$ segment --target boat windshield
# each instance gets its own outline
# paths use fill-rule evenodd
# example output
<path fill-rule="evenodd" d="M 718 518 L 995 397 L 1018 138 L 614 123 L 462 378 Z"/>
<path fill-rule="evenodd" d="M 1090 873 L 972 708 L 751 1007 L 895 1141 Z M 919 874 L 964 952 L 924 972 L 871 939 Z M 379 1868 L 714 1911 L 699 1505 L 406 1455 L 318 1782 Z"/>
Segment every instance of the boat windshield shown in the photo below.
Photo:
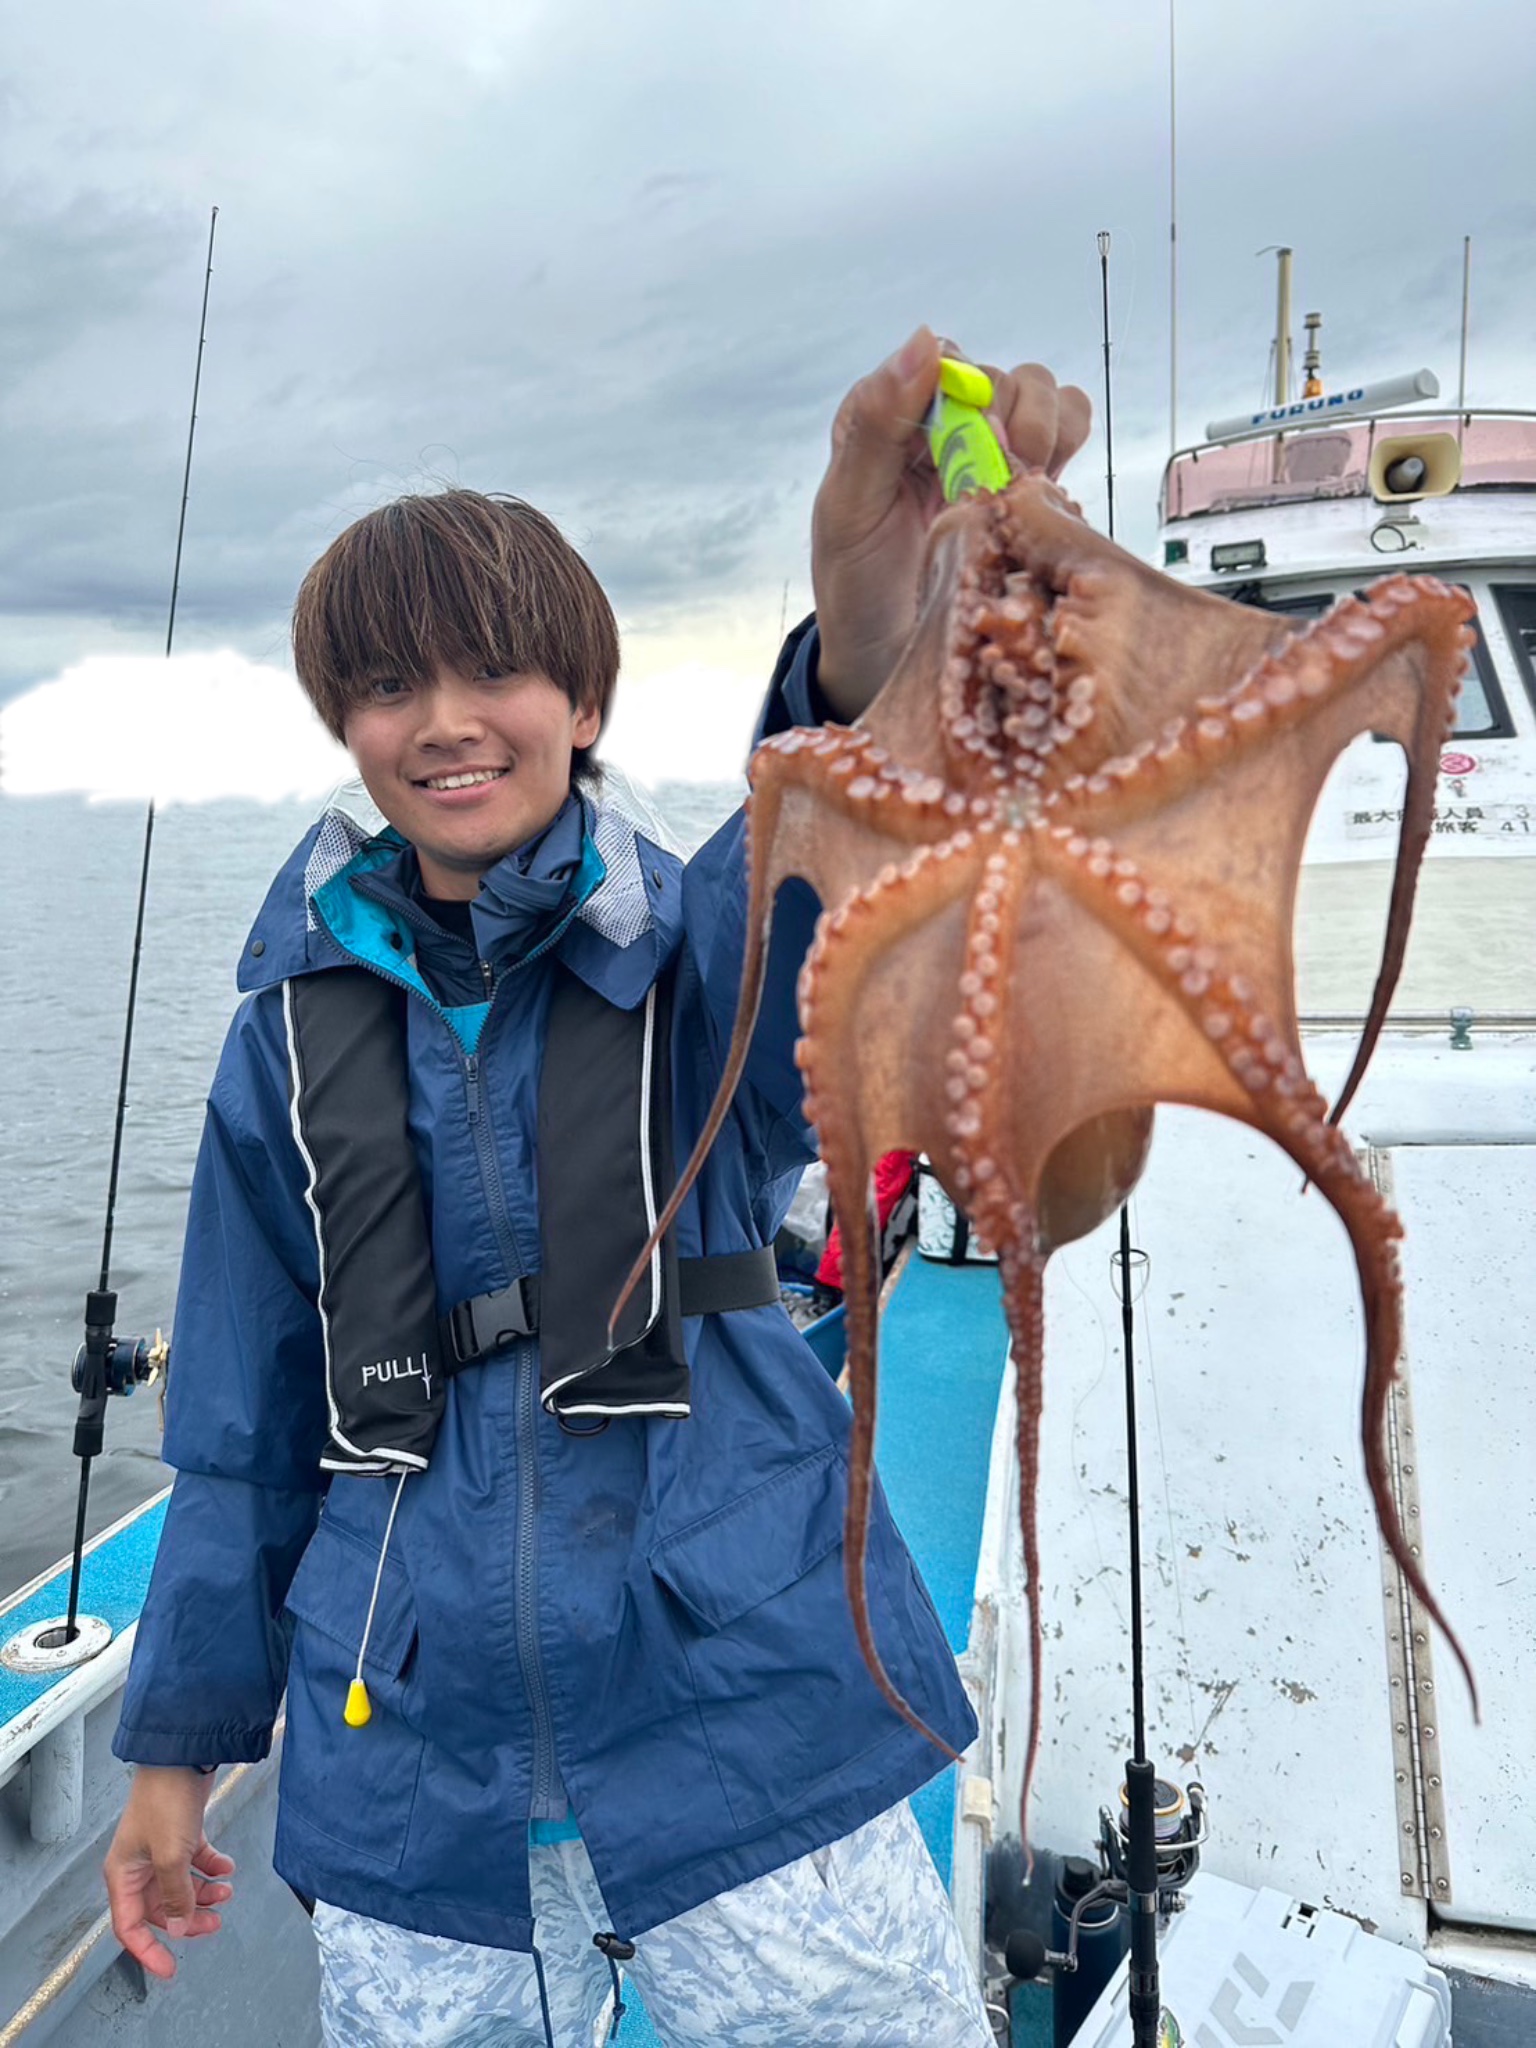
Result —
<path fill-rule="evenodd" d="M 1402 414 L 1302 429 L 1284 435 L 1202 447 L 1175 454 L 1164 473 L 1160 517 L 1170 520 L 1280 503 L 1368 495 L 1369 466 L 1377 438 L 1441 432 L 1460 438 L 1462 458 L 1460 489 L 1536 488 L 1536 415 L 1469 413 L 1465 415 Z"/>
<path fill-rule="evenodd" d="M 1464 676 L 1452 736 L 1459 739 L 1508 737 L 1516 731 L 1479 618 L 1474 620 L 1472 659 Z M 1525 680 L 1536 702 L 1536 590 L 1508 587 L 1495 589 L 1506 630 L 1521 661 Z M 1335 591 L 1276 596 L 1254 580 L 1221 589 L 1216 593 L 1235 602 L 1294 617 L 1299 624 L 1324 615 L 1343 593 Z"/>
<path fill-rule="evenodd" d="M 1493 594 L 1498 605 L 1506 635 L 1513 650 L 1533 706 L 1536 707 L 1536 586 L 1494 584 Z"/>

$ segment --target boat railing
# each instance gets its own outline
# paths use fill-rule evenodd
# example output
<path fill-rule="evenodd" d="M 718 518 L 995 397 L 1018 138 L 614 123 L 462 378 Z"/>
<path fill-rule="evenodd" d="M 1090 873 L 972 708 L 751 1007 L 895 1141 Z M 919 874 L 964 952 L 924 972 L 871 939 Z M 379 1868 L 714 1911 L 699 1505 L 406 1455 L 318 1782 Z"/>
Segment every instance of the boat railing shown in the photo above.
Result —
<path fill-rule="evenodd" d="M 123 1688 L 168 1488 L 141 1504 L 90 1541 L 85 1554 L 85 1600 L 75 1652 L 38 1654 L 40 1646 L 60 1631 L 68 1567 L 48 1571 L 10 1597 L 0 1609 L 0 1700 L 7 1711 L 0 1723 L 0 1789 L 8 1785 L 28 1766 L 28 1827 L 33 1842 L 53 1846 L 69 1841 L 85 1818 L 86 1718 Z"/>
<path fill-rule="evenodd" d="M 1393 1033 L 1415 1036 L 1448 1036 L 1459 1045 L 1463 1042 L 1457 1033 L 1475 1024 L 1477 1032 L 1524 1036 L 1536 1030 L 1536 1013 L 1469 1011 L 1463 1021 L 1455 1010 L 1412 1011 L 1391 1009 L 1384 1028 Z M 1303 1011 L 1297 1019 L 1303 1033 L 1359 1031 L 1365 1020 L 1364 1008 L 1353 1011 Z"/>
<path fill-rule="evenodd" d="M 56 1643 L 69 1585 L 69 1563 L 42 1574 L 0 1603 L 0 2048 L 47 2040 L 63 2047 L 158 2037 L 171 2020 L 147 2019 L 141 2009 L 151 1993 L 143 1966 L 117 1948 L 103 1894 L 101 1862 L 121 1807 L 128 1772 L 111 1754 L 111 1739 L 168 1497 L 166 1488 L 125 1515 L 85 1546 L 78 1639 Z M 191 2011 L 207 2037 L 250 2043 L 258 1996 L 273 2027 L 259 2038 L 307 2043 L 314 2038 L 315 1954 L 292 1894 L 262 1863 L 270 1847 L 276 1763 L 284 1723 L 280 1715 L 267 1761 L 228 1766 L 211 1787 L 207 1809 L 222 1844 L 248 1866 L 240 1917 L 248 1946 L 204 1960 L 201 1944 L 182 1956 L 178 2005 Z"/>
<path fill-rule="evenodd" d="M 54 1846 L 70 1839 L 80 1827 L 84 1813 L 85 1725 L 87 1715 L 123 1687 L 137 1625 L 114 1637 L 93 1659 L 69 1672 L 33 1706 L 0 1728 L 0 1789 L 10 1783 L 30 1759 L 29 1828 L 33 1841 Z"/>
<path fill-rule="evenodd" d="M 1536 490 L 1536 410 L 1476 409 L 1463 411 L 1390 411 L 1359 418 L 1337 417 L 1302 423 L 1279 432 L 1271 425 L 1221 442 L 1197 444 L 1173 453 L 1165 469 L 1160 496 L 1161 522 L 1281 504 L 1369 496 L 1371 463 L 1378 439 L 1448 433 L 1457 440 L 1461 461 L 1456 493 L 1483 490 Z"/>

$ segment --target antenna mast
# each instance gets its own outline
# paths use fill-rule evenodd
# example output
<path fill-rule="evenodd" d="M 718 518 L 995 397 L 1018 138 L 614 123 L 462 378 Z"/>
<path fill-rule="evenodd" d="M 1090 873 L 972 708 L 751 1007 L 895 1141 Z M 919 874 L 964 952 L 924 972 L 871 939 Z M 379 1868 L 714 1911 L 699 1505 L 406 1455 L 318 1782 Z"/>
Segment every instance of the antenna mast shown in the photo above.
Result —
<path fill-rule="evenodd" d="M 1169 375 L 1170 456 L 1178 449 L 1178 255 L 1177 232 L 1177 162 L 1175 0 L 1169 0 L 1168 29 L 1169 139 Z"/>
<path fill-rule="evenodd" d="M 1282 245 L 1276 252 L 1278 258 L 1274 401 L 1275 407 L 1282 407 L 1288 403 L 1290 395 L 1292 350 L 1291 339 L 1291 299 L 1293 250 Z"/>
<path fill-rule="evenodd" d="M 1464 251 L 1460 359 L 1457 407 L 1459 414 L 1464 414 L 1466 403 L 1466 379 L 1470 300 L 1470 270 L 1472 238 L 1468 234 L 1464 239 Z"/>

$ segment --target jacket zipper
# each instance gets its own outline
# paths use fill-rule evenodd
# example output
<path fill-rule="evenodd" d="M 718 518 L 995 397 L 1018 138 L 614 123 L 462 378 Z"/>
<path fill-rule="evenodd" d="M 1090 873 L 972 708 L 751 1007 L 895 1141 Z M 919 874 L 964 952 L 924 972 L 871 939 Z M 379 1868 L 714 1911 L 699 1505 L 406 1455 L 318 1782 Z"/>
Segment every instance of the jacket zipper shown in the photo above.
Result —
<path fill-rule="evenodd" d="M 538 1635 L 538 1507 L 542 1482 L 538 1457 L 538 1377 L 535 1346 L 522 1340 L 516 1354 L 518 1468 L 523 1480 L 518 1490 L 516 1549 L 516 1629 L 519 1663 L 533 1723 L 532 1811 L 548 1814 L 556 1798 L 557 1783 L 552 1718 Z M 478 1056 L 463 1056 L 468 1114 L 490 1215 L 508 1274 L 524 1272 L 507 1210 L 488 1117 L 482 1095 Z"/>
<path fill-rule="evenodd" d="M 536 1624 L 537 1592 L 537 1513 L 541 1483 L 537 1445 L 538 1383 L 535 1347 L 524 1340 L 517 1348 L 517 1439 L 521 1484 L 518 1491 L 516 1628 L 519 1663 L 533 1723 L 532 1803 L 534 1807 L 552 1808 L 558 1787 L 552 1719 Z M 507 1209 L 492 1134 L 483 1104 L 478 1055 L 462 1054 L 468 1115 L 491 1221 L 509 1278 L 525 1273 Z M 388 981 L 425 1001 L 448 1027 L 454 1044 L 458 1045 L 445 1011 L 419 988 L 375 962 L 366 964 Z M 326 937 L 344 959 L 356 960 L 340 943 L 321 918 Z"/>

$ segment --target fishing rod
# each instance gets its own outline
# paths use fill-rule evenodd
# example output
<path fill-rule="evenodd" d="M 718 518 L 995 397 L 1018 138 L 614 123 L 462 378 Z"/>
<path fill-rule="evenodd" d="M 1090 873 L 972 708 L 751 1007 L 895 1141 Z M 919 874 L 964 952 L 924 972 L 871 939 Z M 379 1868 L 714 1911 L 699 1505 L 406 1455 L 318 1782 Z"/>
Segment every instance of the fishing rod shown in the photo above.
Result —
<path fill-rule="evenodd" d="M 73 1453 L 81 1463 L 67 1615 L 62 1630 L 52 1630 L 40 1646 L 55 1649 L 74 1642 L 79 1634 L 77 1622 L 92 1462 L 103 1450 L 105 1409 L 109 1396 L 131 1394 L 137 1385 L 153 1383 L 165 1366 L 169 1351 L 163 1339 L 121 1338 L 115 1334 L 117 1296 L 110 1286 L 110 1267 L 156 806 L 152 794 L 147 807 L 98 1286 L 87 1294 L 84 1315 L 85 1341 L 76 1354 L 71 1379 L 81 1401 L 74 1428 Z M 165 645 L 167 659 L 172 652 L 188 504 L 218 208 L 212 207 Z"/>
<path fill-rule="evenodd" d="M 1125 1382 L 1132 1686 L 1133 1754 L 1127 1762 L 1124 1786 L 1125 1816 L 1123 1858 L 1131 1937 L 1128 1988 L 1133 2048 L 1157 2048 L 1161 2007 L 1157 1938 L 1159 1899 L 1157 1844 L 1157 1779 L 1146 1749 L 1140 1505 L 1134 1343 L 1133 1251 L 1128 1202 L 1120 1209 L 1118 1258 Z M 1114 539 L 1114 483 L 1109 279 L 1110 233 L 1102 230 L 1097 236 L 1101 278 L 1104 421 L 1108 535 Z"/>
<path fill-rule="evenodd" d="M 1106 531 L 1112 541 L 1115 533 L 1113 443 L 1112 433 L 1111 336 L 1109 310 L 1109 260 L 1111 237 L 1108 231 L 1100 231 L 1096 238 L 1100 258 L 1102 301 L 1102 334 L 1107 512 Z"/>
<path fill-rule="evenodd" d="M 1157 1779 L 1146 1749 L 1139 1475 L 1134 1343 L 1134 1295 L 1131 1278 L 1133 1253 L 1128 1205 L 1121 1206 L 1118 1251 L 1125 1377 L 1133 1722 L 1133 1754 L 1126 1764 L 1124 1799 L 1126 1809 L 1124 1859 L 1131 1938 L 1128 1989 L 1133 2048 L 1158 2048 L 1161 2006 L 1157 1936 L 1160 1892 L 1157 1848 Z"/>

